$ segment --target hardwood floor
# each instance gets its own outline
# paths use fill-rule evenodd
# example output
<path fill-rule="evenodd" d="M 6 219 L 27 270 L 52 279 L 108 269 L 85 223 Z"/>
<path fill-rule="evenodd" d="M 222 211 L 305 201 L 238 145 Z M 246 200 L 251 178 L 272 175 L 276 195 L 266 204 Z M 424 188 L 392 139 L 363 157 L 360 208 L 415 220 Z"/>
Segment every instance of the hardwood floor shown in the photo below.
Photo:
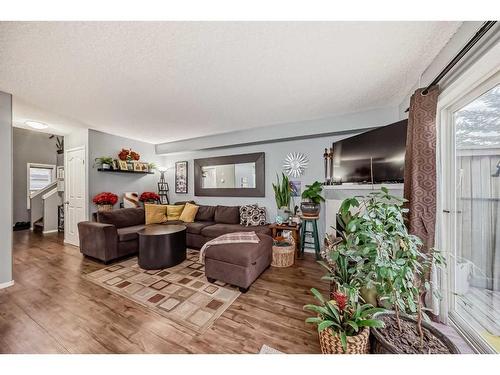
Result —
<path fill-rule="evenodd" d="M 293 267 L 282 269 L 271 267 L 253 284 L 248 293 L 242 294 L 206 332 L 200 335 L 174 323 L 144 307 L 85 280 L 81 275 L 105 267 L 99 263 L 83 257 L 78 248 L 63 244 L 61 235 L 43 235 L 26 231 L 14 232 L 14 286 L 0 291 L 0 353 L 258 353 L 263 343 L 286 353 L 321 353 L 315 328 L 305 324 L 304 320 L 309 314 L 301 309 L 303 305 L 312 301 L 309 290 L 312 286 L 326 292 L 327 283 L 320 280 L 324 270 L 314 261 L 314 256 L 306 254 L 305 260 L 298 260 Z"/>

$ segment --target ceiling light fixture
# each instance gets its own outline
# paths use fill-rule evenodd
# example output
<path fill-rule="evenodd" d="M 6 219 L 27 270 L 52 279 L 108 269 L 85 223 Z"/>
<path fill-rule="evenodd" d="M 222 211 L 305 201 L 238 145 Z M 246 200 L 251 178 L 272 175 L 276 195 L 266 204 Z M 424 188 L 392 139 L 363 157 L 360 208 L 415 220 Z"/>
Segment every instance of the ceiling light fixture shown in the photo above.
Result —
<path fill-rule="evenodd" d="M 47 124 L 36 121 L 31 121 L 30 119 L 29 121 L 25 121 L 25 124 L 32 128 L 37 129 L 44 129 L 48 128 L 48 126 Z"/>

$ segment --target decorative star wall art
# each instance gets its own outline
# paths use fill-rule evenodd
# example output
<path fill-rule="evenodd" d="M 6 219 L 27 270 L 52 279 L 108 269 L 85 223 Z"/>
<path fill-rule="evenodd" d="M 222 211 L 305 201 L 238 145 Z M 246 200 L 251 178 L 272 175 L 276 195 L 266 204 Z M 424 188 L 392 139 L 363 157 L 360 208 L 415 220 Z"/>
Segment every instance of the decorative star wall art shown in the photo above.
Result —
<path fill-rule="evenodd" d="M 307 167 L 309 162 L 308 158 L 303 154 L 298 152 L 292 152 L 287 155 L 284 161 L 283 165 L 283 169 L 286 174 L 292 177 L 296 178 L 302 175 Z"/>

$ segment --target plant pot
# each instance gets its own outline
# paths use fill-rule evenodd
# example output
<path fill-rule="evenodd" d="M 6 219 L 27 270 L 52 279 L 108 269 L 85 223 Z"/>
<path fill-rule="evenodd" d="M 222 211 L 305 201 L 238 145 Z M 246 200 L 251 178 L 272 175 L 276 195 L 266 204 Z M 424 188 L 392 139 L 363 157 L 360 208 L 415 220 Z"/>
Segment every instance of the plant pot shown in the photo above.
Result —
<path fill-rule="evenodd" d="M 284 222 L 288 221 L 289 215 L 290 217 L 290 213 L 288 209 L 289 208 L 278 208 L 277 213 L 277 215 L 281 217 L 283 221 Z"/>
<path fill-rule="evenodd" d="M 320 210 L 320 204 L 312 202 L 301 202 L 301 208 L 302 216 L 309 217 L 314 217 L 319 216 Z"/>
<path fill-rule="evenodd" d="M 395 326 L 389 327 L 386 320 L 386 328 L 376 329 L 372 329 L 372 353 L 381 354 L 435 354 L 439 353 L 446 354 L 456 354 L 460 353 L 458 349 L 452 341 L 448 338 L 438 329 L 432 325 L 426 322 L 422 322 L 422 328 L 427 332 L 426 336 L 431 337 L 433 342 L 439 341 L 450 353 L 434 351 L 429 352 L 429 342 L 424 342 L 423 348 L 418 351 L 414 349 L 420 345 L 416 341 L 414 347 L 407 343 L 398 345 L 393 342 L 389 341 L 382 331 L 390 329 L 394 330 L 398 333 L 390 334 L 391 338 L 400 338 L 403 334 L 414 329 L 418 341 L 417 325 L 417 321 L 411 317 L 400 313 L 401 323 L 404 325 L 401 333 L 396 331 L 399 329 Z M 382 319 L 385 317 L 395 317 L 395 311 L 390 311 L 386 312 L 378 313 L 373 316 L 374 319 Z"/>
<path fill-rule="evenodd" d="M 112 211 L 113 207 L 113 205 L 109 204 L 100 204 L 102 205 L 98 205 L 97 208 L 98 212 L 101 212 Z"/>
<path fill-rule="evenodd" d="M 112 169 L 111 168 L 111 166 L 110 165 L 106 163 L 102 163 L 101 168 L 101 169 L 106 170 Z"/>
<path fill-rule="evenodd" d="M 319 338 L 322 354 L 368 354 L 370 351 L 369 335 L 370 331 L 369 327 L 363 327 L 357 336 L 347 336 L 347 349 L 344 353 L 339 335 L 334 336 L 333 331 L 329 328 L 319 332 Z"/>

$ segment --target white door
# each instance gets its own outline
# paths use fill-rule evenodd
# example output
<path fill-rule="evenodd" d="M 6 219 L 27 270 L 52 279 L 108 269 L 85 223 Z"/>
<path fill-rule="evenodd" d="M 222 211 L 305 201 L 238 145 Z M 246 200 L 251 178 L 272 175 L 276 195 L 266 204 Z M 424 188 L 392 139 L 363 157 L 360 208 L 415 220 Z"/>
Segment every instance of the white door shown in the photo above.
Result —
<path fill-rule="evenodd" d="M 81 221 L 86 220 L 86 172 L 85 149 L 83 146 L 65 151 L 65 238 L 65 242 L 78 246 L 79 242 L 77 224 Z"/>

